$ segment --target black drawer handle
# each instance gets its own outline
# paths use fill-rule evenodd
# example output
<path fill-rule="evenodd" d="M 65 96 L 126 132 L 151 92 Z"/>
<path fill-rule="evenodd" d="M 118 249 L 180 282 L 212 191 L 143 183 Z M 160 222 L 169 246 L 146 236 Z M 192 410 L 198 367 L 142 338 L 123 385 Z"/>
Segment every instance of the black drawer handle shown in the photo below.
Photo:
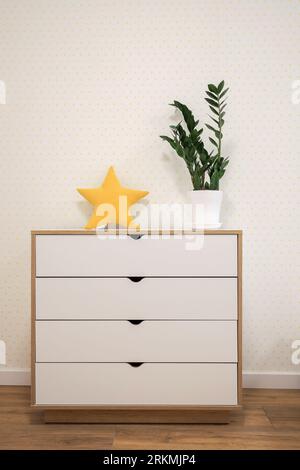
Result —
<path fill-rule="evenodd" d="M 127 320 L 133 325 L 138 325 L 144 321 L 142 320 Z"/>
<path fill-rule="evenodd" d="M 138 240 L 142 238 L 144 234 L 128 234 L 129 237 L 134 240 Z"/>
<path fill-rule="evenodd" d="M 136 283 L 139 282 L 145 278 L 143 277 L 129 277 L 128 279 L 132 280 L 131 281 Z"/>
<path fill-rule="evenodd" d="M 136 368 L 141 366 L 143 363 L 144 362 L 129 362 L 128 364 L 132 367 Z"/>

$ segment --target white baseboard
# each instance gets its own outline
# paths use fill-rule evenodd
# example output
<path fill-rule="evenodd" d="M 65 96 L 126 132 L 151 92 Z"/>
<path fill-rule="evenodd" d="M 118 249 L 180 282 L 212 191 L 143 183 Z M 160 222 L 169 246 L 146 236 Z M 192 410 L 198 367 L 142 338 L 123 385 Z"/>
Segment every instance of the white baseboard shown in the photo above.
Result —
<path fill-rule="evenodd" d="M 254 388 L 277 389 L 300 389 L 300 373 L 292 372 L 279 372 L 271 371 L 269 372 L 265 371 L 261 372 L 249 371 L 243 371 L 243 388 Z"/>
<path fill-rule="evenodd" d="M 17 369 L 0 367 L 0 385 L 20 385 L 18 386 L 26 385 L 30 385 L 30 369 Z"/>
<path fill-rule="evenodd" d="M 300 389 L 300 373 L 286 372 L 277 372 L 273 371 L 267 372 L 244 371 L 243 374 L 243 388 L 258 388 L 281 389 Z M 30 385 L 30 369 L 12 369 L 0 367 L 0 385 Z"/>

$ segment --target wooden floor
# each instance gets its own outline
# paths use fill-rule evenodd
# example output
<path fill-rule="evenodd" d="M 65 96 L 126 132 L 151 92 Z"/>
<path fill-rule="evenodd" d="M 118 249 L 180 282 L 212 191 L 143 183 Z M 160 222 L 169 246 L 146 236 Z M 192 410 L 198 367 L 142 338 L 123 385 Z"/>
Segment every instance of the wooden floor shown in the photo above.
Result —
<path fill-rule="evenodd" d="M 133 425 L 105 425 L 91 424 L 87 425 L 59 424 L 44 424 L 42 413 L 32 410 L 29 405 L 29 387 L 9 387 L 1 386 L 0 391 L 0 449 L 138 449 L 300 449 L 300 390 L 244 390 L 244 409 L 233 413 L 231 423 L 226 425 Z"/>

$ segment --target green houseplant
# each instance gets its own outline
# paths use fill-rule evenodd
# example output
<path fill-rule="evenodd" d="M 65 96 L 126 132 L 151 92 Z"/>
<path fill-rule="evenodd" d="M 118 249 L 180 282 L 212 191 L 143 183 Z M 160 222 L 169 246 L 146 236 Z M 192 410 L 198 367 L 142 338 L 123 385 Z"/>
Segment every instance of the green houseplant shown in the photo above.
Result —
<path fill-rule="evenodd" d="M 163 140 L 168 142 L 180 158 L 184 160 L 192 180 L 193 190 L 191 194 L 192 203 L 197 204 L 202 204 L 204 209 L 204 224 L 208 227 L 220 227 L 219 219 L 223 192 L 219 188 L 220 179 L 224 176 L 229 159 L 222 156 L 222 145 L 225 111 L 228 88 L 225 88 L 225 82 L 221 81 L 218 85 L 209 84 L 206 93 L 206 100 L 209 106 L 210 112 L 211 123 L 206 123 L 205 125 L 209 132 L 209 140 L 212 150 L 208 151 L 203 140 L 203 127 L 199 127 L 199 120 L 195 120 L 193 113 L 186 105 L 178 101 L 174 101 L 171 105 L 179 110 L 182 114 L 183 120 L 176 125 L 170 125 L 171 136 L 162 135 L 160 136 Z"/>

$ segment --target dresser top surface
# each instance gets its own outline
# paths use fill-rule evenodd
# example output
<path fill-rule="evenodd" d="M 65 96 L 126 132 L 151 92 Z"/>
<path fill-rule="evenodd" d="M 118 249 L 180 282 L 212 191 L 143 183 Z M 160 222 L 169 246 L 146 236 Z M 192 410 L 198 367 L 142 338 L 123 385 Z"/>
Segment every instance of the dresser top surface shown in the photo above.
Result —
<path fill-rule="evenodd" d="M 192 230 L 139 230 L 139 231 L 123 229 L 92 230 L 80 229 L 39 229 L 37 230 L 32 230 L 31 233 L 33 235 L 97 235 L 117 235 L 115 234 L 126 235 L 126 234 L 135 235 L 133 234 L 140 235 L 146 234 L 153 235 L 194 235 L 198 234 L 211 235 L 242 235 L 242 230 L 234 229 L 228 229 Z"/>

